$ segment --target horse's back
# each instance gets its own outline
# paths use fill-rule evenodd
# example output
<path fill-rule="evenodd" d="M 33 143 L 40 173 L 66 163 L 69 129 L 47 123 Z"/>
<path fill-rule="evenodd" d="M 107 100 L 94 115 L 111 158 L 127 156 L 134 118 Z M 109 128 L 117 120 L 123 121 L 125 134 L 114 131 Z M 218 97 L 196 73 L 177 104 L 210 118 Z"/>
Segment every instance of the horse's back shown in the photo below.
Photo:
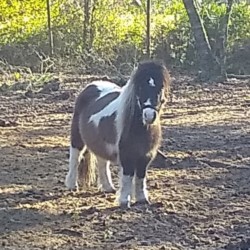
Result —
<path fill-rule="evenodd" d="M 117 85 L 111 82 L 105 81 L 94 81 L 92 82 L 86 86 L 78 96 L 76 100 L 75 107 L 75 113 L 79 113 L 85 108 L 92 102 L 99 98 L 106 95 L 107 94 L 120 89 Z"/>

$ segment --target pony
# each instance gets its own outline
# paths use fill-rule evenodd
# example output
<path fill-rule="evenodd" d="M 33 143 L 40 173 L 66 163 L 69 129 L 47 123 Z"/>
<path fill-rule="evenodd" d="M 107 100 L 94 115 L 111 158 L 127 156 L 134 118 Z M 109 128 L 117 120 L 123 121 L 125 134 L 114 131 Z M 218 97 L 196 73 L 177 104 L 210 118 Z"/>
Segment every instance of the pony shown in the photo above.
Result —
<path fill-rule="evenodd" d="M 170 81 L 170 77 L 167 69 L 161 61 L 150 60 L 141 62 L 135 68 L 126 84 L 122 87 L 108 81 L 94 81 L 88 84 L 78 96 L 76 100 L 71 125 L 71 139 L 69 163 L 69 170 L 66 176 L 65 183 L 66 187 L 70 190 L 78 190 L 78 181 L 84 180 L 89 185 L 95 182 L 97 173 L 98 187 L 100 191 L 115 193 L 116 191 L 112 181 L 110 169 L 110 164 L 118 165 L 120 169 L 119 174 L 119 187 L 117 198 L 120 207 L 130 207 L 131 201 L 131 197 L 135 197 L 135 204 L 149 204 L 149 201 L 146 184 L 146 173 L 148 167 L 155 157 L 158 149 L 160 145 L 162 136 L 161 129 L 160 117 L 169 92 Z"/>

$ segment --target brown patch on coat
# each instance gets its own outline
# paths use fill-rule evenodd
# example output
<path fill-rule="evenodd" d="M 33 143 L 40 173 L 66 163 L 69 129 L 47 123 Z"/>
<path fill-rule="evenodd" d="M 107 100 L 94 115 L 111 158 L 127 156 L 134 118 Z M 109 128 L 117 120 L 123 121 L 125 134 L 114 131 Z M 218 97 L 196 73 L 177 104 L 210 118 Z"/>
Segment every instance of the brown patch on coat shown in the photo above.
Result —
<path fill-rule="evenodd" d="M 80 150 L 84 147 L 84 143 L 81 137 L 79 127 L 79 121 L 81 112 L 87 107 L 90 102 L 98 98 L 100 94 L 100 90 L 94 85 L 89 85 L 80 93 L 76 100 L 71 126 L 71 146 Z"/>
<path fill-rule="evenodd" d="M 144 127 L 140 124 L 133 124 L 130 128 L 130 133 L 128 137 L 123 138 L 123 134 L 121 137 L 120 146 L 120 152 L 128 157 L 135 158 L 139 157 L 139 158 L 144 156 L 147 155 L 151 158 L 155 158 L 156 154 L 161 142 L 162 137 L 162 133 L 160 124 L 159 124 L 148 126 L 148 128 Z"/>
<path fill-rule="evenodd" d="M 99 97 L 101 92 L 98 88 L 97 86 L 93 85 L 89 85 L 80 93 L 76 100 L 74 111 L 74 113 L 79 114 L 94 100 L 95 100 Z"/>
<path fill-rule="evenodd" d="M 71 146 L 74 148 L 78 148 L 76 149 L 82 150 L 84 146 L 84 144 L 81 138 L 79 128 L 79 114 L 75 113 L 73 115 L 71 127 Z"/>
<path fill-rule="evenodd" d="M 91 104 L 88 109 L 89 116 L 93 115 L 99 112 L 103 109 L 111 102 L 119 96 L 120 92 L 119 91 L 115 91 L 110 93 L 109 93 L 100 98 L 94 102 L 92 106 Z"/>
<path fill-rule="evenodd" d="M 116 113 L 114 113 L 110 116 L 104 117 L 100 120 L 98 128 L 98 130 L 100 137 L 103 137 L 103 140 L 111 144 L 115 144 L 117 139 L 117 133 L 116 129 L 115 124 Z"/>

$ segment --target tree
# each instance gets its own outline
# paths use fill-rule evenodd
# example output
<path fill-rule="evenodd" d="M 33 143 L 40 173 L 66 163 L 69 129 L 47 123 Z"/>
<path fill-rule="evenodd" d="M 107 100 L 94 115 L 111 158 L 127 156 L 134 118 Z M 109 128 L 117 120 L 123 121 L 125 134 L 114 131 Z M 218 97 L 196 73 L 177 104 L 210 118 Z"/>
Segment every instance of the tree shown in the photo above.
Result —
<path fill-rule="evenodd" d="M 184 5 L 186 9 L 190 22 L 192 31 L 194 36 L 198 57 L 199 64 L 200 74 L 202 80 L 214 79 L 218 79 L 223 80 L 227 78 L 225 63 L 226 63 L 226 52 L 228 32 L 228 25 L 231 11 L 234 0 L 228 0 L 227 9 L 225 14 L 220 23 L 220 34 L 219 38 L 217 42 L 218 43 L 219 53 L 218 58 L 214 52 L 211 48 L 209 41 L 208 36 L 199 13 L 195 4 L 195 0 L 183 0 Z"/>
<path fill-rule="evenodd" d="M 84 49 L 86 49 L 88 51 L 90 48 L 90 28 L 91 30 L 90 24 L 90 20 L 91 4 L 91 0 L 84 0 L 84 18 L 83 35 L 83 41 Z"/>
<path fill-rule="evenodd" d="M 206 31 L 199 14 L 196 6 L 194 0 L 183 0 L 184 5 L 186 9 L 190 22 L 192 31 L 194 36 L 198 57 L 200 73 L 201 79 L 204 80 L 212 79 L 216 78 L 221 75 L 221 66 L 219 62 L 213 53 L 208 38 Z"/>
<path fill-rule="evenodd" d="M 231 14 L 232 8 L 234 1 L 235 0 L 228 0 L 226 11 L 226 12 L 222 19 L 221 17 L 220 26 L 220 35 L 218 40 L 219 56 L 222 74 L 226 76 L 226 52 L 227 48 L 228 32 L 228 26 Z"/>

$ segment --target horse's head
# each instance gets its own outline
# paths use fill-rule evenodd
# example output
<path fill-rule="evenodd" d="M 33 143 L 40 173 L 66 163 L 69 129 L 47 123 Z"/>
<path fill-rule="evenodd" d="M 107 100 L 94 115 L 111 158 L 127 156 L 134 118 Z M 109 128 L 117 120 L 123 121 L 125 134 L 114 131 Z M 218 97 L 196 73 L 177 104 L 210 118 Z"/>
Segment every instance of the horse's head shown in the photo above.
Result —
<path fill-rule="evenodd" d="M 160 112 L 166 100 L 167 92 L 169 88 L 170 80 L 169 74 L 166 68 L 162 63 L 153 61 L 146 62 L 140 63 L 135 71 L 133 78 L 133 82 L 135 85 L 136 98 L 142 115 L 142 120 L 144 125 L 148 125 L 152 124 L 156 121 L 160 114 Z"/>

